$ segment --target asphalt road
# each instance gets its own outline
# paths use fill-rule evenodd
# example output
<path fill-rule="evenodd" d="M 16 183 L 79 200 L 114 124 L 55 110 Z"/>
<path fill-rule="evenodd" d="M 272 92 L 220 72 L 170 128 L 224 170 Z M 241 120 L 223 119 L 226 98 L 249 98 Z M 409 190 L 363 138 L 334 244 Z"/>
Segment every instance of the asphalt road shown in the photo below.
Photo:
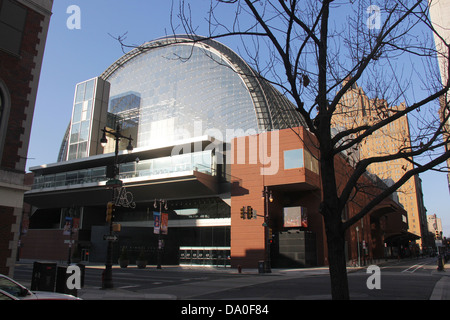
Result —
<path fill-rule="evenodd" d="M 429 299 L 438 280 L 443 276 L 436 271 L 436 258 L 431 258 L 397 262 L 380 267 L 379 288 L 369 289 L 366 282 L 373 283 L 370 278 L 374 273 L 368 273 L 366 268 L 348 274 L 350 296 L 351 300 L 425 300 Z M 286 279 L 278 279 L 267 285 L 267 283 L 232 289 L 202 296 L 197 296 L 196 299 L 266 299 L 295 300 L 324 300 L 331 299 L 330 290 L 330 279 L 327 274 L 304 277 L 290 277 Z"/>
<path fill-rule="evenodd" d="M 235 269 L 221 269 L 193 268 L 189 270 L 175 267 L 164 267 L 160 271 L 152 266 L 145 269 L 130 268 L 124 269 L 117 268 L 113 270 L 113 280 L 115 288 L 137 292 L 167 294 L 175 296 L 179 299 L 240 300 L 330 300 L 330 279 L 326 269 L 308 270 L 277 270 L 270 274 L 259 274 L 255 271 L 249 271 L 239 275 Z M 431 295 L 436 284 L 441 278 L 443 274 L 436 271 L 436 258 L 426 258 L 424 259 L 388 262 L 380 266 L 377 282 L 380 288 L 369 289 L 367 283 L 372 275 L 364 268 L 357 271 L 353 271 L 348 274 L 351 300 L 428 300 Z M 101 275 L 104 267 L 86 267 L 85 280 L 85 287 L 101 288 Z M 18 263 L 15 270 L 15 279 L 27 286 L 31 284 L 32 264 L 26 264 Z"/>

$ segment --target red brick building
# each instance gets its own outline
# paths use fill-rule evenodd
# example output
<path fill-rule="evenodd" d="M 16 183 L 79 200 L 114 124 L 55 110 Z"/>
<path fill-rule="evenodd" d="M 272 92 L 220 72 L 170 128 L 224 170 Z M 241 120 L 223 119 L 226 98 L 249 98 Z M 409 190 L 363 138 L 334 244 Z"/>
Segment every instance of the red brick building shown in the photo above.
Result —
<path fill-rule="evenodd" d="M 234 180 L 231 197 L 231 256 L 232 266 L 255 267 L 255 261 L 265 260 L 270 255 L 271 267 L 303 267 L 328 264 L 325 229 L 323 219 L 318 211 L 321 200 L 320 176 L 317 150 L 314 146 L 314 137 L 303 127 L 273 131 L 254 136 L 237 138 L 233 142 L 233 155 L 231 171 Z M 387 198 L 362 220 L 352 227 L 347 234 L 347 260 L 351 263 L 359 260 L 362 264 L 366 260 L 383 258 L 392 255 L 393 251 L 397 252 L 400 241 L 408 239 L 406 212 L 393 198 Z M 357 213 L 370 199 L 369 195 L 361 193 L 356 196 L 347 206 L 343 215 L 344 219 Z M 343 185 L 346 177 L 352 169 L 343 157 L 337 157 L 336 165 L 337 181 Z M 241 209 L 249 206 L 256 210 L 256 219 L 241 219 Z M 367 186 L 376 188 L 377 178 L 368 176 L 363 178 Z M 269 245 L 265 249 L 265 236 Z"/>
<path fill-rule="evenodd" d="M 16 257 L 19 234 L 19 228 L 23 204 L 23 193 L 28 189 L 24 185 L 24 175 L 33 115 L 43 55 L 52 8 L 53 0 L 0 0 L 0 273 L 12 275 Z"/>

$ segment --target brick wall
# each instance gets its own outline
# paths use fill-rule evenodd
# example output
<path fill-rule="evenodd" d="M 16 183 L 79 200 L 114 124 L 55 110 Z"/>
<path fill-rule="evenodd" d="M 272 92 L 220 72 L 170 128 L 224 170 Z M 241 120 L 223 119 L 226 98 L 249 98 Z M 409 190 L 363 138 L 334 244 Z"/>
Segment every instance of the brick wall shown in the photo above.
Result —
<path fill-rule="evenodd" d="M 24 123 L 27 121 L 31 124 L 31 119 L 26 117 L 32 117 L 33 112 L 26 109 L 30 106 L 28 96 L 32 91 L 30 84 L 33 80 L 33 70 L 35 67 L 35 56 L 38 54 L 36 48 L 40 41 L 38 37 L 42 30 L 41 23 L 45 20 L 43 16 L 29 9 L 24 31 L 20 56 L 13 55 L 0 50 L 0 79 L 2 79 L 8 88 L 11 99 L 11 106 L 5 143 L 0 165 L 4 169 L 24 171 L 23 165 L 18 167 L 17 163 L 24 163 L 19 155 L 19 151 L 23 146 Z"/>
<path fill-rule="evenodd" d="M 63 230 L 37 230 L 29 229 L 26 234 L 22 236 L 21 243 L 22 243 L 21 252 L 21 258 L 29 259 L 59 261 L 67 261 L 68 257 L 69 247 L 68 240 L 71 238 L 67 235 L 63 235 Z M 77 234 L 73 234 L 72 240 L 76 240 Z"/>
<path fill-rule="evenodd" d="M 317 254 L 317 265 L 328 265 L 328 256 L 324 223 L 323 218 L 319 211 L 322 194 L 319 174 L 304 168 L 284 169 L 284 151 L 298 149 L 309 150 L 318 160 L 318 152 L 314 146 L 314 137 L 303 128 L 294 128 L 260 134 L 259 138 L 265 135 L 273 136 L 278 142 L 278 146 L 269 142 L 267 154 L 274 159 L 274 155 L 278 155 L 279 166 L 277 171 L 267 175 L 263 175 L 261 170 L 263 161 L 254 162 L 252 157 L 260 146 L 251 143 L 248 137 L 233 139 L 232 146 L 235 154 L 231 167 L 231 174 L 236 181 L 232 186 L 231 203 L 231 252 L 232 266 L 250 267 L 255 268 L 259 260 L 264 260 L 264 235 L 263 218 L 259 217 L 255 220 L 246 220 L 240 218 L 240 208 L 244 206 L 250 206 L 257 210 L 259 215 L 264 215 L 264 201 L 261 195 L 265 185 L 271 192 L 274 200 L 268 206 L 270 217 L 269 226 L 275 233 L 283 231 L 283 207 L 303 206 L 307 208 L 308 224 L 307 231 L 314 233 L 316 242 Z M 369 247 L 367 259 L 378 258 L 384 253 L 383 233 L 389 229 L 393 232 L 400 232 L 405 228 L 391 223 L 400 219 L 402 214 L 407 213 L 391 199 L 387 198 L 361 220 L 351 227 L 347 235 L 347 245 L 348 259 L 354 259 L 358 256 L 357 247 L 357 240 L 364 241 Z M 380 191 L 367 176 L 362 176 L 358 182 L 365 185 L 365 192 L 360 192 L 348 202 L 347 207 L 348 218 L 355 215 Z M 339 192 L 341 192 L 353 170 L 343 157 L 337 156 L 335 162 L 336 176 Z M 237 164 L 238 154 L 245 149 L 245 153 Z M 389 226 L 383 219 L 385 214 L 389 214 Z M 357 238 L 356 229 L 358 225 L 359 233 Z M 241 151 L 237 147 L 240 143 Z"/>
<path fill-rule="evenodd" d="M 283 229 L 283 206 L 302 206 L 307 207 L 310 230 L 316 234 L 316 243 L 318 250 L 318 264 L 324 264 L 324 234 L 322 218 L 318 211 L 320 201 L 319 176 L 307 169 L 301 168 L 284 170 L 284 151 L 287 150 L 307 148 L 310 152 L 317 156 L 317 152 L 312 145 L 312 139 L 304 128 L 297 128 L 295 132 L 289 129 L 265 133 L 257 136 L 260 141 L 267 141 L 267 144 L 251 143 L 249 136 L 235 139 L 232 146 L 234 154 L 232 161 L 231 174 L 238 182 L 233 183 L 231 198 L 231 254 L 232 266 L 240 265 L 244 268 L 248 267 L 255 268 L 259 260 L 265 260 L 265 231 L 262 225 L 264 221 L 265 203 L 261 193 L 266 185 L 272 192 L 274 201 L 268 203 L 268 210 L 270 217 L 268 224 L 275 234 Z M 250 206 L 257 211 L 258 216 L 256 220 L 241 219 L 239 209 L 244 206 Z M 255 164 L 255 154 L 259 155 Z M 266 155 L 267 159 L 262 158 L 262 154 Z M 243 153 L 245 148 L 245 158 Z M 277 161 L 277 166 L 273 163 Z M 274 170 L 275 166 L 279 170 Z M 271 162 L 266 161 L 270 158 Z"/>
<path fill-rule="evenodd" d="M 28 148 L 29 137 L 34 109 L 34 105 L 42 55 L 38 50 L 43 50 L 40 38 L 43 37 L 42 26 L 48 26 L 44 21 L 46 16 L 28 8 L 19 55 L 0 50 L 0 80 L 6 88 L 7 94 L 10 99 L 10 105 L 5 134 L 0 138 L 4 139 L 3 152 L 0 156 L 0 181 L 3 185 L 3 199 L 0 203 L 0 273 L 13 275 L 18 243 L 20 219 L 22 213 L 23 191 L 23 178 Z M 1 178 L 9 177 L 14 175 L 14 181 L 5 180 Z"/>
<path fill-rule="evenodd" d="M 14 213 L 14 208 L 8 207 L 0 206 L 0 260 L 0 273 L 8 275 L 10 270 L 8 266 L 9 262 L 8 259 L 10 259 L 13 251 L 11 247 L 11 242 L 14 237 L 11 226 L 16 223 L 17 218 Z"/>

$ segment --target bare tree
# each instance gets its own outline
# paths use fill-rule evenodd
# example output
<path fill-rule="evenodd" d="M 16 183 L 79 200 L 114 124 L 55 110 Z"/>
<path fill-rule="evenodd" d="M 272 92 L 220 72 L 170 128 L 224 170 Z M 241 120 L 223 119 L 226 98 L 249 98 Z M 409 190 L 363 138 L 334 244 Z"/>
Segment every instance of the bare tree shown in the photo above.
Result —
<path fill-rule="evenodd" d="M 365 0 L 278 0 L 274 1 L 254 0 L 211 0 L 206 15 L 207 29 L 200 29 L 192 16 L 198 2 L 186 0 L 173 0 L 173 4 L 178 3 L 178 9 L 174 5 L 171 21 L 173 34 L 186 33 L 193 37 L 181 40 L 193 43 L 216 39 L 224 40 L 231 38 L 240 54 L 256 72 L 256 76 L 265 78 L 291 100 L 304 119 L 310 132 L 314 134 L 320 155 L 322 198 L 319 211 L 323 216 L 326 230 L 332 299 L 349 299 L 349 294 L 345 255 L 345 235 L 348 229 L 414 176 L 427 170 L 448 171 L 445 161 L 450 158 L 450 152 L 445 147 L 449 142 L 448 124 L 450 115 L 448 91 L 450 80 L 442 83 L 441 79 L 450 79 L 449 46 L 443 36 L 438 33 L 429 19 L 429 1 L 421 0 L 401 1 L 393 0 L 377 1 L 377 5 Z M 408 136 L 391 138 L 401 140 L 396 149 L 352 160 L 353 171 L 342 174 L 336 166 L 336 157 L 343 153 L 352 155 L 371 135 L 384 134 L 386 128 L 407 115 L 411 130 Z M 402 159 L 408 162 L 399 178 L 388 186 L 368 186 L 365 181 L 370 165 Z M 354 114 L 361 105 L 349 103 L 346 97 L 358 84 L 364 89 L 373 110 L 369 121 L 358 121 Z M 370 194 L 370 202 L 360 206 L 359 212 L 343 220 L 343 213 L 347 203 L 354 200 L 359 193 Z M 141 50 L 148 50 L 145 46 L 125 45 L 125 35 L 116 38 L 124 48 L 137 47 Z M 443 75 L 439 73 L 436 58 L 445 66 Z M 350 122 L 338 123 L 343 112 Z M 343 185 L 337 183 L 337 175 L 346 177 Z M 433 38 L 441 41 L 440 51 L 437 51 Z M 161 42 L 161 47 L 172 43 Z M 339 127 L 337 133 L 332 127 Z M 177 57 L 184 60 L 190 57 Z"/>
<path fill-rule="evenodd" d="M 439 166 L 450 157 L 450 152 L 444 150 L 447 134 L 445 124 L 448 120 L 448 100 L 447 93 L 450 83 L 441 83 L 436 62 L 437 55 L 447 61 L 449 46 L 433 27 L 428 14 L 428 1 L 413 0 L 409 1 L 378 1 L 375 7 L 370 1 L 296 0 L 265 1 L 261 0 L 212 0 L 207 14 L 208 30 L 202 30 L 203 36 L 209 39 L 230 38 L 242 41 L 237 50 L 257 72 L 290 98 L 306 122 L 308 128 L 316 137 L 320 154 L 321 181 L 323 196 L 319 211 L 323 215 L 326 230 L 333 299 L 348 299 L 349 295 L 344 248 L 346 231 L 413 176 L 428 170 L 443 170 Z M 407 114 L 412 128 L 409 141 L 396 151 L 367 157 L 356 162 L 352 173 L 347 178 L 344 186 L 339 188 L 336 181 L 335 158 L 341 153 L 359 146 L 367 138 L 386 127 Z M 343 221 L 342 214 L 346 204 L 359 190 L 361 179 L 370 165 L 403 158 L 411 163 L 398 180 L 373 196 L 371 201 L 356 214 Z M 368 123 L 355 122 L 336 133 L 332 133 L 332 125 L 338 111 L 342 111 L 343 98 L 358 82 L 377 105 L 378 114 Z M 182 29 L 184 33 L 195 34 L 199 31 L 191 15 L 195 4 L 191 6 L 188 0 L 179 0 L 177 25 L 172 18 L 174 34 Z M 442 39 L 444 51 L 437 52 L 432 36 Z M 446 110 L 439 115 L 438 97 L 443 99 Z M 233 16 L 222 14 L 232 10 Z"/>

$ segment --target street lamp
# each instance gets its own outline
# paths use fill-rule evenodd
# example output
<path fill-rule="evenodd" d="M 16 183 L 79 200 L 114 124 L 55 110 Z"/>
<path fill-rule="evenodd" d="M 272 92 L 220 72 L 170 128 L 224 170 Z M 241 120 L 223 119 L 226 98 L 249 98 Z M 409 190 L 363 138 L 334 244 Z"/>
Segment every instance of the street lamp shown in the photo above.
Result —
<path fill-rule="evenodd" d="M 73 223 L 74 209 L 72 208 L 70 208 L 68 212 L 69 214 L 69 216 L 70 222 L 68 226 L 69 238 L 69 245 L 68 258 L 67 265 L 70 266 L 72 262 L 71 263 L 72 250 L 73 242 L 72 238 L 73 232 Z"/>
<path fill-rule="evenodd" d="M 265 229 L 264 230 L 265 234 L 264 235 L 265 246 L 264 247 L 265 251 L 265 255 L 264 272 L 267 273 L 271 273 L 270 251 L 269 236 L 269 202 L 273 202 L 272 190 L 269 191 L 267 186 L 264 186 L 264 190 L 262 192 L 262 198 L 264 201 L 264 221 L 263 225 Z"/>
<path fill-rule="evenodd" d="M 361 265 L 360 250 L 359 233 L 359 228 L 360 227 L 356 226 L 357 243 L 357 251 L 358 263 L 358 267 L 362 266 Z"/>
<path fill-rule="evenodd" d="M 106 185 L 112 188 L 112 203 L 115 204 L 116 202 L 116 195 L 115 188 L 122 185 L 121 181 L 116 179 L 119 172 L 118 167 L 118 163 L 119 143 L 120 139 L 128 139 L 129 141 L 127 148 L 128 151 L 132 151 L 134 149 L 131 143 L 132 139 L 130 134 L 130 137 L 123 136 L 121 133 L 121 129 L 118 123 L 115 131 L 106 130 L 106 126 L 103 130 L 102 128 L 103 133 L 102 137 L 100 141 L 102 147 L 105 147 L 108 141 L 106 137 L 106 133 L 107 133 L 113 136 L 115 140 L 115 153 L 113 169 L 113 173 L 111 178 L 112 183 L 108 184 L 108 181 Z M 105 268 L 102 279 L 102 289 L 108 289 L 113 288 L 112 271 L 112 260 L 113 240 L 113 230 L 114 216 L 113 214 L 109 220 L 109 235 L 107 239 L 108 243 L 106 260 L 105 264 Z"/>
<path fill-rule="evenodd" d="M 130 153 L 133 149 L 133 145 L 132 147 L 131 141 L 133 141 L 132 137 L 127 137 L 122 135 L 120 125 L 118 124 L 115 131 L 110 131 L 106 129 L 107 128 L 102 129 L 103 134 L 101 139 L 100 140 L 102 147 L 106 146 L 108 141 L 106 137 L 106 133 L 113 135 L 115 139 L 116 143 L 115 154 L 118 155 L 118 144 L 121 138 L 127 139 L 130 140 L 126 148 Z"/>
<path fill-rule="evenodd" d="M 154 205 L 155 210 L 157 207 L 157 202 L 159 202 L 159 214 L 160 212 L 159 219 L 159 228 L 158 237 L 157 256 L 157 269 L 161 269 L 161 260 L 162 242 L 161 238 L 162 228 L 161 229 L 162 223 L 162 208 L 163 204 L 166 211 L 168 208 L 167 204 L 167 200 L 162 200 L 164 199 L 156 200 L 155 198 Z"/>

